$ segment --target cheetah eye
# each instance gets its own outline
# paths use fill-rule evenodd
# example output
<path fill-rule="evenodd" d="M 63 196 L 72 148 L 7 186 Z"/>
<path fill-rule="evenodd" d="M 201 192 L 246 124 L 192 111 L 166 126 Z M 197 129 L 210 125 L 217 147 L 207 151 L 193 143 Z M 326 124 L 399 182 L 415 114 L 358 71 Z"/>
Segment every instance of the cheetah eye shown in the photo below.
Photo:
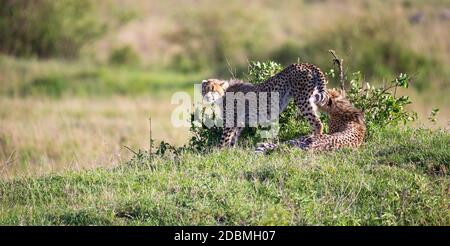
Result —
<path fill-rule="evenodd" d="M 329 99 L 327 105 L 329 108 L 332 104 L 332 100 L 330 99 Z"/>

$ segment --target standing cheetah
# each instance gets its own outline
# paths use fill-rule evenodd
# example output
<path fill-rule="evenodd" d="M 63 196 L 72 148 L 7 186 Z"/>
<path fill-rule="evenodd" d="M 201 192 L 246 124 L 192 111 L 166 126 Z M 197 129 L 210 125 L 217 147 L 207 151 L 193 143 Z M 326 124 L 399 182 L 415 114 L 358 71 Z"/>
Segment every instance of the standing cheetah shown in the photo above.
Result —
<path fill-rule="evenodd" d="M 332 150 L 344 147 L 358 148 L 362 144 L 366 130 L 363 113 L 362 111 L 354 107 L 345 97 L 341 92 L 329 89 L 327 103 L 318 107 L 329 114 L 329 134 L 325 134 L 318 136 L 305 136 L 293 140 L 287 141 L 287 144 L 307 150 L 318 151 Z M 275 149 L 278 145 L 270 143 L 265 143 L 256 148 L 255 152 L 259 153 L 263 153 L 269 150 Z"/>
<path fill-rule="evenodd" d="M 208 101 L 212 101 L 218 98 L 222 98 L 225 104 L 227 96 L 230 92 L 234 96 L 239 92 L 246 95 L 252 92 L 259 95 L 262 92 L 267 92 L 269 102 L 271 93 L 278 92 L 279 103 L 278 114 L 282 112 L 286 107 L 290 99 L 293 98 L 300 114 L 307 119 L 313 131 L 314 136 L 322 134 L 323 128 L 322 124 L 317 114 L 316 105 L 323 104 L 326 100 L 326 79 L 322 71 L 314 65 L 305 63 L 299 64 L 292 64 L 264 82 L 256 85 L 237 81 L 225 81 L 214 79 L 202 80 L 202 96 Z M 226 123 L 227 114 L 225 105 L 222 112 L 225 124 L 220 142 L 220 147 L 227 147 L 234 146 L 238 138 L 244 127 L 235 123 L 231 126 Z M 248 119 L 252 117 L 260 117 L 255 115 L 259 115 L 258 109 L 248 107 L 248 101 L 246 102 L 245 120 L 248 126 Z M 235 122 L 240 116 L 235 108 L 234 112 L 227 112 L 234 115 Z M 273 119 L 274 114 L 270 116 Z"/>

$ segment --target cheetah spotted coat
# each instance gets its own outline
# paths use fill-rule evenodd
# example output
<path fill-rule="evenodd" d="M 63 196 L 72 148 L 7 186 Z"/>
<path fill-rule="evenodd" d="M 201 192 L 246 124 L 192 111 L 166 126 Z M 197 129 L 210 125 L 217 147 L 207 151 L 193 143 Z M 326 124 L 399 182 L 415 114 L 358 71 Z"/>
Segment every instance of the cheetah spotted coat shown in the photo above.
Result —
<path fill-rule="evenodd" d="M 254 84 L 233 81 L 231 85 L 223 81 L 215 79 L 204 80 L 202 84 L 202 93 L 204 97 L 211 91 L 217 91 L 216 95 L 223 96 L 223 116 L 227 114 L 225 105 L 226 99 L 226 92 L 240 92 L 244 93 L 253 92 L 257 94 L 261 92 L 268 92 L 268 100 L 270 103 L 270 92 L 279 92 L 279 113 L 283 112 L 292 97 L 300 113 L 309 123 L 315 136 L 322 134 L 323 126 L 316 111 L 316 105 L 323 104 L 326 100 L 326 79 L 322 71 L 313 64 L 303 63 L 300 64 L 292 64 L 277 74 L 262 83 L 254 85 Z M 235 145 L 239 136 L 244 127 L 228 127 L 225 121 L 222 136 L 220 142 L 220 147 L 230 147 Z M 246 105 L 245 118 L 248 123 L 249 117 L 255 117 L 259 110 L 248 110 L 248 104 Z M 234 114 L 235 121 L 238 119 L 237 110 L 233 112 L 227 112 Z M 268 103 L 268 111 L 270 116 L 270 106 Z M 232 126 L 237 126 L 237 122 Z"/>
<path fill-rule="evenodd" d="M 287 141 L 287 144 L 296 147 L 306 150 L 317 151 L 324 151 L 338 149 L 344 147 L 357 148 L 362 144 L 365 135 L 366 129 L 363 116 L 363 112 L 353 106 L 342 94 L 342 93 L 335 90 L 329 90 L 328 95 L 328 102 L 319 108 L 329 114 L 329 134 L 325 134 L 317 136 L 304 136 L 293 140 Z M 264 153 L 268 151 L 277 148 L 277 144 L 269 143 L 265 143 L 256 148 L 255 152 L 260 153 Z"/>

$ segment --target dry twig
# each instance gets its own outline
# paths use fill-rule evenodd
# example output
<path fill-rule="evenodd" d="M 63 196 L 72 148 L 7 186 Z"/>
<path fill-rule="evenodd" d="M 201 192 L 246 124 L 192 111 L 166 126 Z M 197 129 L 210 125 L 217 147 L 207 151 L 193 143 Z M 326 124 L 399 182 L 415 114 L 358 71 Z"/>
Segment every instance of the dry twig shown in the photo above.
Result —
<path fill-rule="evenodd" d="M 337 66 L 339 71 L 339 76 L 340 86 L 342 91 L 345 92 L 345 82 L 343 66 L 343 59 L 339 59 L 335 53 L 335 51 L 333 50 L 329 50 L 333 57 L 333 64 Z"/>

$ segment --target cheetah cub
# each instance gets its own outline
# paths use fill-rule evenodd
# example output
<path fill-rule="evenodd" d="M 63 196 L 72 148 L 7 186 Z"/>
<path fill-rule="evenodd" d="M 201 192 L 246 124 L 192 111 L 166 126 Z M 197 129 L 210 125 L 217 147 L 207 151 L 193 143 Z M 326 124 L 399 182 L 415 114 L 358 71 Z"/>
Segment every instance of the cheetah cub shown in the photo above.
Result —
<path fill-rule="evenodd" d="M 227 95 L 231 92 L 235 98 L 238 92 L 243 92 L 239 95 L 244 95 L 250 92 L 258 93 L 265 92 L 269 95 L 273 92 L 278 92 L 279 106 L 277 114 L 281 113 L 286 107 L 290 99 L 293 98 L 298 109 L 299 114 L 306 118 L 310 125 L 314 135 L 318 135 L 322 134 L 323 128 L 322 124 L 317 114 L 316 105 L 321 105 L 325 103 L 327 97 L 326 92 L 326 87 L 327 81 L 322 71 L 314 65 L 306 63 L 292 64 L 277 74 L 263 82 L 256 85 L 239 81 L 226 81 L 214 79 L 202 80 L 202 95 L 205 100 L 211 102 L 221 97 L 223 103 L 222 112 L 223 116 L 233 114 L 235 120 L 243 116 L 248 127 L 248 119 L 254 115 L 259 115 L 258 108 L 253 108 L 247 107 L 245 111 L 245 116 L 241 115 L 235 107 L 234 112 L 226 112 L 226 108 L 225 104 Z M 226 124 L 226 117 L 223 117 L 224 121 L 224 127 L 220 142 L 220 147 L 229 147 L 234 146 L 238 138 L 244 127 L 233 124 L 233 128 Z M 268 113 L 272 120 L 279 115 L 271 115 L 269 108 Z"/>
<path fill-rule="evenodd" d="M 366 127 L 364 121 L 364 115 L 362 111 L 356 108 L 347 100 L 342 92 L 332 89 L 334 90 L 328 90 L 328 98 L 326 104 L 319 106 L 319 109 L 329 114 L 329 134 L 325 134 L 318 136 L 304 136 L 293 140 L 287 141 L 287 144 L 296 147 L 306 150 L 315 151 L 322 151 L 338 149 L 344 147 L 358 148 L 362 144 L 366 131 Z M 278 147 L 276 144 L 270 143 L 265 143 L 256 148 L 255 152 L 262 153 L 272 150 Z"/>

